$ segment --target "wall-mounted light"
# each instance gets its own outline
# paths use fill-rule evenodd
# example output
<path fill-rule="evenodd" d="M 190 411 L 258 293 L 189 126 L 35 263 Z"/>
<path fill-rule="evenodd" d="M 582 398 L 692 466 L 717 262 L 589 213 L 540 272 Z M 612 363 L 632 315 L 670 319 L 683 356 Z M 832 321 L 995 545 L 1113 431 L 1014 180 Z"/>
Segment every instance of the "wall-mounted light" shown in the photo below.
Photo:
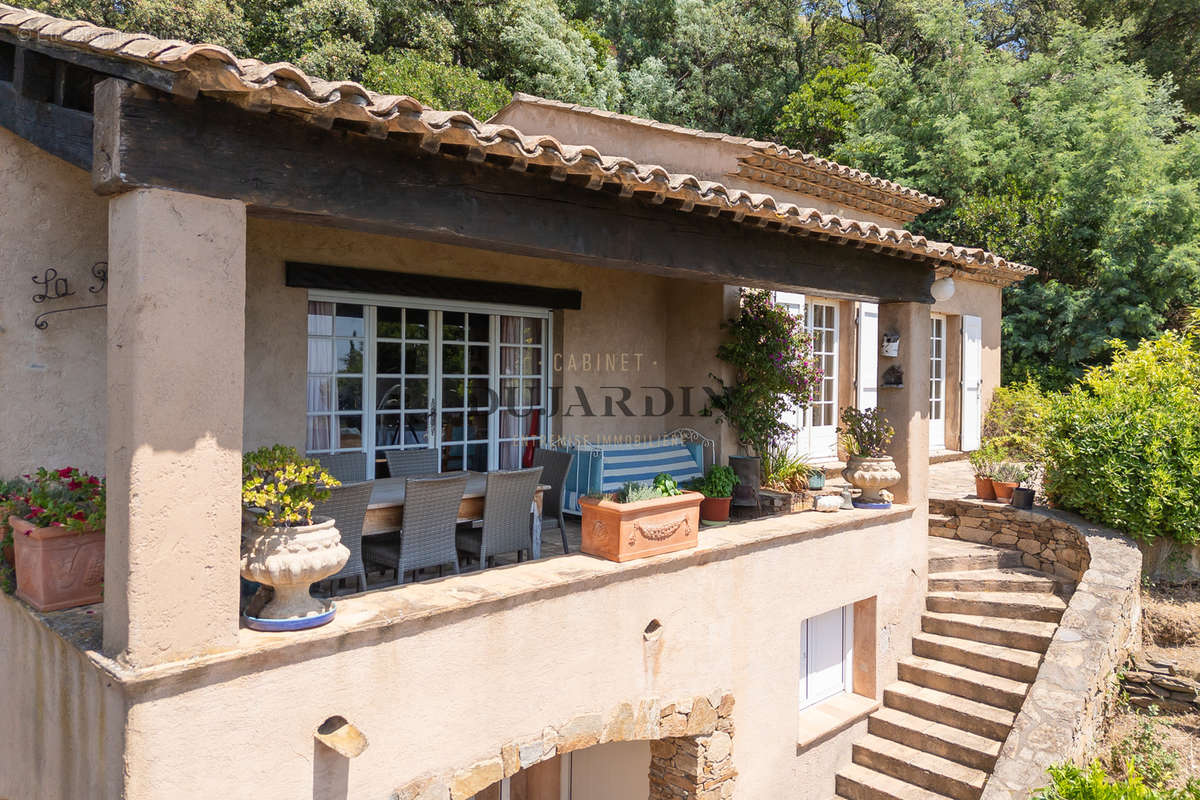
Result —
<path fill-rule="evenodd" d="M 952 277 L 947 276 L 934 281 L 931 286 L 931 293 L 934 300 L 940 302 L 948 300 L 954 295 L 956 286 Z"/>

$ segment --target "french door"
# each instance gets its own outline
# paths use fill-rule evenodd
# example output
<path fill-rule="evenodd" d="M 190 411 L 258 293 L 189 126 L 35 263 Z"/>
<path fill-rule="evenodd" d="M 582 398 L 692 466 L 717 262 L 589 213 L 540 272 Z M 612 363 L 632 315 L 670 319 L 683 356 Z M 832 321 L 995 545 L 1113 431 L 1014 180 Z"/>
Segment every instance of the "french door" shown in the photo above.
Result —
<path fill-rule="evenodd" d="M 311 454 L 363 451 L 370 479 L 388 450 L 437 448 L 442 471 L 519 468 L 525 451 L 544 437 L 550 343 L 549 310 L 453 304 L 339 293 L 310 293 L 308 308 L 308 410 L 307 451 Z"/>
<path fill-rule="evenodd" d="M 982 399 L 982 320 L 979 316 L 966 315 L 962 317 L 963 330 L 962 341 L 962 389 L 961 438 L 960 449 L 964 451 L 977 450 L 981 444 Z"/>
<path fill-rule="evenodd" d="M 814 399 L 806 409 L 789 410 L 788 423 L 798 430 L 792 444 L 795 454 L 816 460 L 835 459 L 837 455 L 838 380 L 838 308 L 836 303 L 808 300 L 804 294 L 777 292 L 774 300 L 796 316 L 802 316 L 813 343 L 813 358 L 823 371 L 823 377 Z"/>
<path fill-rule="evenodd" d="M 930 382 L 929 445 L 931 451 L 944 450 L 946 445 L 945 428 L 946 405 L 945 401 L 946 379 L 946 317 L 932 314 L 931 319 L 930 350 Z"/>

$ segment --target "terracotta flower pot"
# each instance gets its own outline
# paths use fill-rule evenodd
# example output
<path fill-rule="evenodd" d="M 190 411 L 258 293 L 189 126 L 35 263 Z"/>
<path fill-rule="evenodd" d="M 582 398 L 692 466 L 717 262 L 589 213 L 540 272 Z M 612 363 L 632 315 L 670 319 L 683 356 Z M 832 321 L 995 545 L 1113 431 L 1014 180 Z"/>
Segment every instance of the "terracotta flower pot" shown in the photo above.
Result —
<path fill-rule="evenodd" d="M 586 497 L 580 499 L 582 539 L 581 552 L 620 562 L 696 547 L 700 515 L 699 507 L 704 495 L 696 492 L 685 492 L 680 495 L 628 503 L 618 503 Z"/>
<path fill-rule="evenodd" d="M 1011 501 L 1014 489 L 1019 485 L 1017 482 L 1005 482 L 992 480 L 995 493 L 995 498 L 998 502 L 1007 503 Z"/>
<path fill-rule="evenodd" d="M 333 518 L 317 517 L 313 525 L 274 527 L 260 527 L 252 522 L 243 524 L 241 575 L 246 579 L 273 587 L 274 597 L 257 616 L 262 619 L 278 620 L 304 618 L 328 613 L 328 605 L 308 594 L 311 584 L 337 573 L 349 559 L 351 553 L 342 543 Z"/>
<path fill-rule="evenodd" d="M 890 505 L 890 495 L 886 497 L 881 495 L 882 491 L 898 483 L 902 477 L 891 456 L 875 457 L 867 457 L 851 455 L 848 459 L 846 468 L 842 470 L 843 477 L 854 486 L 862 490 L 861 497 L 855 502 L 876 505 Z"/>
<path fill-rule="evenodd" d="M 730 517 L 730 508 L 732 497 L 720 498 L 712 498 L 706 497 L 700 502 L 699 513 L 702 524 L 726 524 Z"/>
<path fill-rule="evenodd" d="M 65 527 L 36 527 L 29 521 L 13 516 L 9 520 L 13 530 L 17 596 L 39 611 L 53 611 L 102 602 L 105 538 L 104 531 L 75 532 Z"/>
<path fill-rule="evenodd" d="M 15 565 L 15 556 L 13 544 L 5 544 L 1 550 L 0 548 L 0 558 L 5 563 L 11 567 Z"/>
<path fill-rule="evenodd" d="M 992 479 L 989 477 L 975 475 L 976 496 L 981 500 L 992 501 L 996 501 L 996 494 Z"/>

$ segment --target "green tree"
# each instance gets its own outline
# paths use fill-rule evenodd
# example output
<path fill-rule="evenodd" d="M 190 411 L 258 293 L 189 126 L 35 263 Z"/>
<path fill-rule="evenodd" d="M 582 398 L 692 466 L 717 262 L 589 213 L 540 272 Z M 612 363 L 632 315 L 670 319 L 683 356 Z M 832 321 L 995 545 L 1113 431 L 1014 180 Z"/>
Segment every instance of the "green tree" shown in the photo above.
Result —
<path fill-rule="evenodd" d="M 464 110 L 479 119 L 487 119 L 508 102 L 512 93 L 501 83 L 485 80 L 472 70 L 465 67 L 434 62 L 415 50 L 389 52 L 369 56 L 363 81 L 378 91 L 391 94 L 407 94 L 431 107 Z"/>

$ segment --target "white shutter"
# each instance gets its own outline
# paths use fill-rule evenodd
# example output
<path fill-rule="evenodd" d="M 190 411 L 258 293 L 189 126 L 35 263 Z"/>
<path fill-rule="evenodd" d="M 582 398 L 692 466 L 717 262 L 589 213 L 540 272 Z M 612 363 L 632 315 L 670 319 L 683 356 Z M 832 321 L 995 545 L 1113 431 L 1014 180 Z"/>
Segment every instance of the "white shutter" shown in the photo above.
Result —
<path fill-rule="evenodd" d="M 960 448 L 964 451 L 977 450 L 981 445 L 982 399 L 982 319 L 977 316 L 963 315 L 963 321 L 961 438 Z"/>
<path fill-rule="evenodd" d="M 794 455 L 804 456 L 809 453 L 809 433 L 807 429 L 805 410 L 793 407 L 789 407 L 785 417 L 785 422 L 797 431 L 794 438 L 790 449 Z M 807 300 L 806 295 L 802 293 L 784 292 L 774 292 L 774 302 L 786 307 L 789 312 L 795 316 L 804 318 L 806 314 Z"/>
<path fill-rule="evenodd" d="M 808 691 L 807 702 L 811 704 L 843 692 L 845 683 L 843 653 L 844 634 L 843 625 L 844 611 L 839 608 L 809 619 L 807 624 L 808 642 Z"/>
<path fill-rule="evenodd" d="M 862 410 L 878 407 L 878 357 L 880 344 L 879 339 L 879 304 L 862 302 L 858 306 L 858 342 L 856 396 L 857 407 Z"/>

